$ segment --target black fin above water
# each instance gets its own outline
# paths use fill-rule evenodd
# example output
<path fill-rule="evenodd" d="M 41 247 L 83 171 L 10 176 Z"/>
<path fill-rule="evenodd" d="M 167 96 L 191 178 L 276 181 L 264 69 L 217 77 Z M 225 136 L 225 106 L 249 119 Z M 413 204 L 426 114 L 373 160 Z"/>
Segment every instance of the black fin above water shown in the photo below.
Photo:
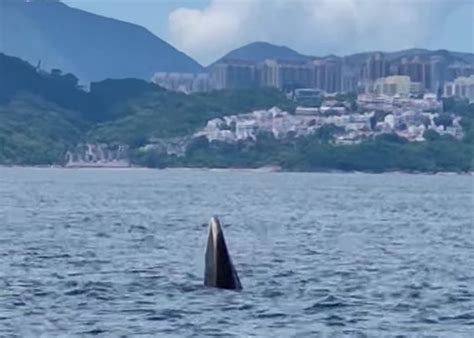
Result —
<path fill-rule="evenodd" d="M 209 232 L 205 258 L 205 267 L 204 286 L 237 290 L 242 290 L 241 282 L 235 269 L 228 251 L 221 225 L 217 217 L 212 217 L 209 223 Z"/>

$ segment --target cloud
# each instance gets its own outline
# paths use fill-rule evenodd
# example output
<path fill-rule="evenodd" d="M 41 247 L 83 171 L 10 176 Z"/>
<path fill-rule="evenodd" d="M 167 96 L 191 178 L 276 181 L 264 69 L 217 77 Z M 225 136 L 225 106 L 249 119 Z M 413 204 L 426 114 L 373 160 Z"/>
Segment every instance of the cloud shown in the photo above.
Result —
<path fill-rule="evenodd" d="M 303 54 L 320 55 L 332 53 L 340 54 L 371 49 L 391 50 L 404 48 L 425 46 L 436 35 L 450 11 L 471 0 L 211 0 L 204 9 L 179 8 L 170 13 L 168 23 L 171 42 L 178 48 L 191 55 L 204 64 L 208 64 L 232 49 L 254 41 L 265 41 L 294 48 Z"/>

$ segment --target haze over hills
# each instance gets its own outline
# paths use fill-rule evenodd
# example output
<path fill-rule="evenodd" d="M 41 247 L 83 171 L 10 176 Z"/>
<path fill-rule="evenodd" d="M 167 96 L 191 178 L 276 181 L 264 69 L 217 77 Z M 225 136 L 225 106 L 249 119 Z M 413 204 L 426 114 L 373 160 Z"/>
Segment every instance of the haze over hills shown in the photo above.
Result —
<path fill-rule="evenodd" d="M 109 80 L 92 83 L 87 92 L 77 86 L 77 77 L 57 71 L 46 73 L 23 61 L 0 53 L 0 154 L 0 165 L 39 165 L 64 164 L 68 155 L 83 157 L 86 143 L 114 157 L 125 155 L 120 149 L 130 149 L 126 152 L 133 164 L 154 167 L 259 167 L 267 165 L 276 165 L 289 170 L 317 171 L 330 169 L 368 171 L 402 170 L 417 171 L 472 171 L 472 149 L 474 133 L 473 112 L 474 104 L 468 105 L 468 101 L 456 102 L 453 97 L 445 102 L 447 109 L 460 116 L 465 135 L 462 140 L 435 132 L 426 135 L 426 142 L 411 142 L 394 134 L 384 134 L 358 144 L 333 145 L 334 135 L 342 130 L 333 124 L 324 124 L 313 134 L 296 138 L 278 139 L 266 133 L 260 134 L 257 139 L 234 143 L 215 141 L 192 136 L 207 125 L 208 121 L 256 110 L 266 110 L 274 106 L 293 112 L 296 104 L 275 88 L 260 88 L 216 91 L 186 94 L 166 90 L 143 80 L 133 79 Z M 340 94 L 338 100 L 349 100 L 351 95 Z M 179 148 L 182 157 L 169 153 Z"/>
<path fill-rule="evenodd" d="M 0 52 L 20 58 L 47 71 L 57 68 L 66 73 L 71 73 L 78 77 L 81 85 L 110 78 L 136 78 L 149 80 L 155 72 L 199 73 L 205 69 L 194 60 L 140 26 L 93 14 L 69 7 L 59 1 L 43 0 L 1 0 L 0 5 Z M 290 48 L 265 42 L 254 42 L 231 51 L 215 62 L 232 59 L 259 62 L 267 59 L 294 61 L 322 57 L 304 55 Z M 474 63 L 474 54 L 453 52 L 443 50 L 431 51 L 424 49 L 412 49 L 402 51 L 385 53 L 387 60 L 416 55 L 441 55 L 451 62 Z M 364 52 L 346 56 L 345 60 L 348 65 L 361 66 L 372 52 Z"/>
<path fill-rule="evenodd" d="M 257 109 L 268 109 L 275 105 L 282 107 L 293 104 L 284 94 L 275 89 L 250 90 L 246 91 L 224 91 L 205 93 L 186 94 L 168 91 L 144 80 L 134 79 L 111 79 L 91 83 L 89 92 L 78 87 L 76 77 L 69 73 L 38 71 L 35 67 L 23 60 L 0 53 L 0 164 L 43 164 L 62 163 L 66 150 L 74 148 L 80 141 L 105 142 L 109 144 L 129 144 L 136 147 L 151 138 L 183 136 L 191 134 L 199 128 L 203 128 L 209 119 Z"/>
<path fill-rule="evenodd" d="M 344 56 L 328 55 L 317 55 L 311 56 L 307 55 L 303 55 L 296 51 L 285 46 L 279 46 L 265 42 L 254 42 L 231 51 L 216 61 L 217 62 L 227 60 L 241 60 L 255 62 L 261 62 L 267 59 L 275 59 L 289 61 L 298 61 L 331 57 L 345 57 L 347 64 L 359 65 L 366 61 L 369 56 L 377 52 L 381 52 L 385 54 L 386 58 L 391 61 L 399 59 L 403 57 L 422 56 L 432 56 L 436 55 L 445 57 L 449 63 L 455 62 L 468 63 L 474 64 L 474 54 L 443 50 L 431 50 L 419 48 L 415 48 L 398 51 L 389 52 L 381 51 L 370 51 L 352 54 Z"/>
<path fill-rule="evenodd" d="M 278 46 L 270 43 L 264 42 L 253 42 L 231 51 L 221 58 L 220 60 L 234 59 L 241 60 L 257 62 L 261 62 L 267 59 L 296 60 L 304 60 L 309 58 L 301 54 L 296 51 L 285 46 Z"/>
<path fill-rule="evenodd" d="M 443 50 L 431 50 L 420 48 L 412 48 L 404 50 L 388 52 L 380 51 L 372 51 L 353 54 L 347 56 L 347 58 L 353 62 L 361 63 L 365 61 L 372 54 L 379 52 L 384 53 L 388 61 L 392 61 L 400 59 L 404 57 L 423 56 L 429 57 L 434 56 L 440 56 L 445 58 L 448 63 L 452 63 L 457 62 L 474 64 L 474 54 L 470 53 L 466 53 L 453 51 Z"/>
<path fill-rule="evenodd" d="M 41 61 L 41 68 L 48 70 L 55 68 L 75 74 L 83 83 L 110 78 L 124 78 L 131 77 L 149 80 L 156 71 L 171 72 L 199 72 L 203 68 L 194 60 L 140 26 L 100 16 L 69 7 L 58 1 L 47 1 L 1 0 L 0 5 L 0 52 L 19 57 L 35 65 Z"/>

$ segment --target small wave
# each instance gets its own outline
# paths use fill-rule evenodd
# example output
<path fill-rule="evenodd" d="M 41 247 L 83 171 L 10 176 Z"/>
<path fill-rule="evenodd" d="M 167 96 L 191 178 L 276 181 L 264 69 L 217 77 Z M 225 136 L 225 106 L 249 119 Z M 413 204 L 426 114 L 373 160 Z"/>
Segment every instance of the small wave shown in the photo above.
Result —
<path fill-rule="evenodd" d="M 97 232 L 96 235 L 96 237 L 101 238 L 111 238 L 110 234 L 105 232 Z"/>
<path fill-rule="evenodd" d="M 70 285 L 72 288 L 63 293 L 67 296 L 75 296 L 86 295 L 86 297 L 101 300 L 110 300 L 110 292 L 113 291 L 113 287 L 112 283 L 100 282 L 87 282 L 81 285 L 78 283 L 71 282 L 66 285 Z"/>
<path fill-rule="evenodd" d="M 74 296 L 81 295 L 87 293 L 88 290 L 81 288 L 79 289 L 75 289 L 67 291 L 64 294 L 67 296 Z"/>
<path fill-rule="evenodd" d="M 304 309 L 305 312 L 309 314 L 315 313 L 324 310 L 332 308 L 336 308 L 348 306 L 348 304 L 339 298 L 332 295 L 330 295 L 318 301 L 311 306 Z"/>
<path fill-rule="evenodd" d="M 420 320 L 419 321 L 426 324 L 437 324 L 440 322 L 436 319 L 427 317 L 422 317 L 418 319 Z"/>
<path fill-rule="evenodd" d="M 410 311 L 413 307 L 413 306 L 405 302 L 401 302 L 399 303 L 393 307 L 393 310 L 397 312 L 405 312 Z"/>
<path fill-rule="evenodd" d="M 131 225 L 128 230 L 129 233 L 136 232 L 147 232 L 148 230 L 148 228 L 144 226 L 140 225 Z"/>
<path fill-rule="evenodd" d="M 280 297 L 284 295 L 284 293 L 280 291 L 272 289 L 266 289 L 265 291 L 264 289 L 262 296 L 266 298 L 275 298 Z"/>
<path fill-rule="evenodd" d="M 462 313 L 457 315 L 449 316 L 441 316 L 438 318 L 440 322 L 441 321 L 460 321 L 469 320 L 469 321 L 474 319 L 474 312 L 465 312 L 467 313 Z"/>
<path fill-rule="evenodd" d="M 48 292 L 41 290 L 34 290 L 33 293 L 34 296 L 37 297 L 45 297 L 52 296 L 54 299 L 55 293 L 53 292 Z"/>
<path fill-rule="evenodd" d="M 156 314 L 156 310 L 147 308 L 127 308 L 129 309 L 124 309 L 120 310 L 121 313 L 130 314 L 141 314 L 150 315 L 154 315 Z"/>
<path fill-rule="evenodd" d="M 284 277 L 283 278 L 292 276 L 296 273 L 293 272 L 295 271 L 289 270 L 288 271 L 280 272 L 274 275 L 275 278 L 280 278 Z"/>
<path fill-rule="evenodd" d="M 108 295 L 105 295 L 95 291 L 90 291 L 92 292 L 88 292 L 86 296 L 88 298 L 90 298 L 102 301 L 109 301 L 113 299 L 114 298 Z"/>
<path fill-rule="evenodd" d="M 261 313 L 256 315 L 256 318 L 263 319 L 281 318 L 283 318 L 287 317 L 287 315 L 282 313 Z"/>
<path fill-rule="evenodd" d="M 44 255 L 38 255 L 37 258 L 40 259 L 48 260 L 49 259 L 59 259 L 70 258 L 72 257 L 68 254 L 58 254 L 48 255 L 42 254 Z"/>
<path fill-rule="evenodd" d="M 163 321 L 170 320 L 172 321 L 177 319 L 181 319 L 183 316 L 183 311 L 179 310 L 171 309 L 166 309 L 157 314 L 153 314 L 152 316 L 148 316 L 146 319 L 149 321 Z"/>
<path fill-rule="evenodd" d="M 451 294 L 446 297 L 447 299 L 446 303 L 450 304 L 451 303 L 465 302 L 469 302 L 473 300 L 474 299 L 472 295 L 468 292 L 460 292 L 460 294 L 451 295 L 453 294 Z"/>
<path fill-rule="evenodd" d="M 249 310 L 254 308 L 254 305 L 250 304 L 245 304 L 237 308 L 238 310 L 242 311 Z"/>
<path fill-rule="evenodd" d="M 81 332 L 81 335 L 93 335 L 95 336 L 104 334 L 108 331 L 98 328 L 87 331 Z"/>
<path fill-rule="evenodd" d="M 18 307 L 25 306 L 27 305 L 26 302 L 25 302 L 22 300 L 14 300 L 12 304 L 13 306 Z"/>
<path fill-rule="evenodd" d="M 178 283 L 174 282 L 170 288 L 176 290 L 181 293 L 190 293 L 198 291 L 204 289 L 203 284 L 199 283 Z"/>
<path fill-rule="evenodd" d="M 345 319 L 337 315 L 333 315 L 335 314 L 331 315 L 330 315 L 324 318 L 325 323 L 329 326 L 345 326 Z"/>
<path fill-rule="evenodd" d="M 79 268 L 91 266 L 103 265 L 107 265 L 111 262 L 109 260 L 93 259 L 77 259 L 79 260 L 69 261 L 68 263 L 73 266 L 77 268 Z"/>
<path fill-rule="evenodd" d="M 345 336 L 354 337 L 362 338 L 369 337 L 366 334 L 360 331 L 354 330 L 344 330 L 343 333 Z"/>
<path fill-rule="evenodd" d="M 319 254 L 319 252 L 315 250 L 310 248 L 306 248 L 304 252 L 304 255 L 307 256 L 314 256 Z"/>
<path fill-rule="evenodd" d="M 168 320 L 168 317 L 159 315 L 156 316 L 146 317 L 146 320 L 151 321 L 163 321 Z"/>

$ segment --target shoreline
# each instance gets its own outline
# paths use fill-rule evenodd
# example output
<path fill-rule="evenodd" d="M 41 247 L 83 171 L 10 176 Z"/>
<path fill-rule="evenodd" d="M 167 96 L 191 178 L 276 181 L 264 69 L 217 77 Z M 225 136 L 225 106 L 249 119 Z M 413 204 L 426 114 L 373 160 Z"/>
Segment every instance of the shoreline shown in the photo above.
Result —
<path fill-rule="evenodd" d="M 312 171 L 286 170 L 278 166 L 268 166 L 256 168 L 229 168 L 195 167 L 176 167 L 154 168 L 130 165 L 132 166 L 75 166 L 45 165 L 8 165 L 0 164 L 0 169 L 53 169 L 76 170 L 112 170 L 116 171 L 127 170 L 149 170 L 172 171 L 197 171 L 195 170 L 211 172 L 238 172 L 261 173 L 307 173 L 330 174 L 372 174 L 376 175 L 385 174 L 433 175 L 446 176 L 474 176 L 474 171 L 468 172 L 458 172 L 446 171 L 434 172 L 408 171 L 398 170 L 377 172 L 365 171 L 346 171 L 334 169 L 335 170 L 316 170 Z"/>

